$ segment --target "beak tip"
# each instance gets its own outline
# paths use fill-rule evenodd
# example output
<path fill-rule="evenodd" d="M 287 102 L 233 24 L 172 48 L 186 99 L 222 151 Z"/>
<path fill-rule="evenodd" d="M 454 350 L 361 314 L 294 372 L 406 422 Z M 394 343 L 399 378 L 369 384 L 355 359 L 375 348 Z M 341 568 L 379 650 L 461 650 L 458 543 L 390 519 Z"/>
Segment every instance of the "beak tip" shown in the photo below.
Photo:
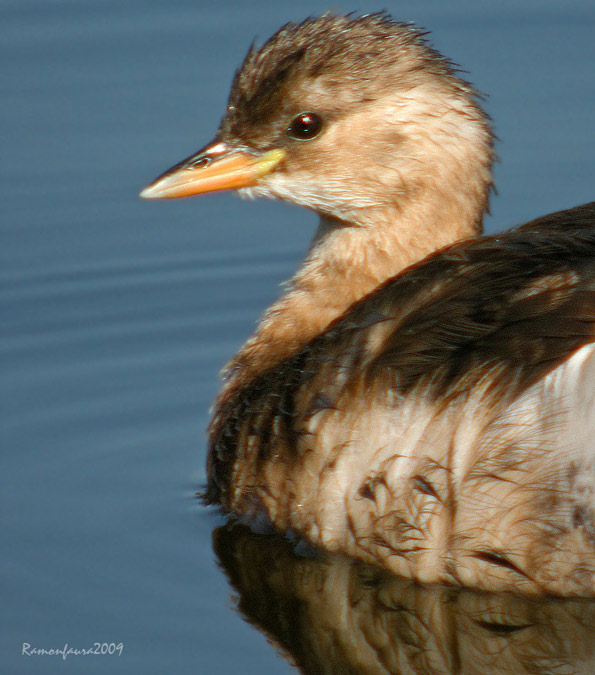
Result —
<path fill-rule="evenodd" d="M 154 185 L 149 185 L 140 190 L 139 196 L 141 199 L 152 200 L 159 198 L 156 192 Z"/>

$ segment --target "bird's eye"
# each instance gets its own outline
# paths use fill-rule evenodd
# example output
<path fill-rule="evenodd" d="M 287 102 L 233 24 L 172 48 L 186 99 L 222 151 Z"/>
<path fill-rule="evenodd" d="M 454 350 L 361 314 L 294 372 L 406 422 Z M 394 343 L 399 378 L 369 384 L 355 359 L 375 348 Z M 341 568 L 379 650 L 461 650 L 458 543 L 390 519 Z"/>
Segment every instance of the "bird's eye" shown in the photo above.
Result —
<path fill-rule="evenodd" d="M 288 132 L 291 137 L 298 140 L 310 140 L 316 137 L 320 132 L 323 126 L 322 119 L 318 114 L 311 112 L 305 112 L 297 116 L 291 123 L 288 129 Z"/>

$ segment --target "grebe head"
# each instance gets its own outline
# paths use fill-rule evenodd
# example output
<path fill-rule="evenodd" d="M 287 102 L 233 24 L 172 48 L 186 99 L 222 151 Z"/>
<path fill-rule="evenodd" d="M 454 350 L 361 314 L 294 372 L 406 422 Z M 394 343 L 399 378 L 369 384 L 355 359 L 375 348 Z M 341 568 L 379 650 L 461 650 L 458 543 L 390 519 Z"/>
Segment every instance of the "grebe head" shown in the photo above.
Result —
<path fill-rule="evenodd" d="M 259 49 L 251 48 L 234 78 L 227 109 L 214 141 L 155 181 L 140 194 L 147 198 L 169 198 L 222 189 L 239 189 L 246 195 L 279 198 L 305 206 L 333 219 L 363 226 L 394 219 L 413 204 L 427 203 L 430 193 L 433 203 L 455 204 L 459 220 L 468 224 L 469 234 L 479 229 L 491 186 L 492 136 L 487 117 L 478 104 L 475 90 L 458 76 L 452 64 L 428 44 L 421 30 L 378 13 L 359 17 L 327 15 L 284 26 Z"/>

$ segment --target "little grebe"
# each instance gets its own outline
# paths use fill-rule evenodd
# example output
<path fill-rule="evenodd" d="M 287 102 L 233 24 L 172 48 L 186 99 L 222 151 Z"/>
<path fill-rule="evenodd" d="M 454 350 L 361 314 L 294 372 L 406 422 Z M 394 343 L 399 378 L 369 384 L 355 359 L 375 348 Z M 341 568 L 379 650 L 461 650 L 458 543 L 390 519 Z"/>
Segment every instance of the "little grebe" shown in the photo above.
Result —
<path fill-rule="evenodd" d="M 226 113 L 213 142 L 157 179 L 141 193 L 146 198 L 172 198 L 225 189 L 291 201 L 320 213 L 320 225 L 307 257 L 282 296 L 264 315 L 255 333 L 229 364 L 210 428 L 208 499 L 253 521 L 263 520 L 328 550 L 342 551 L 419 581 L 453 583 L 487 589 L 571 595 L 595 595 L 595 203 L 545 216 L 502 235 L 479 237 L 492 183 L 493 134 L 473 88 L 458 75 L 452 64 L 430 47 L 419 29 L 378 14 L 357 17 L 328 15 L 284 26 L 259 51 L 251 48 L 234 79 Z"/>

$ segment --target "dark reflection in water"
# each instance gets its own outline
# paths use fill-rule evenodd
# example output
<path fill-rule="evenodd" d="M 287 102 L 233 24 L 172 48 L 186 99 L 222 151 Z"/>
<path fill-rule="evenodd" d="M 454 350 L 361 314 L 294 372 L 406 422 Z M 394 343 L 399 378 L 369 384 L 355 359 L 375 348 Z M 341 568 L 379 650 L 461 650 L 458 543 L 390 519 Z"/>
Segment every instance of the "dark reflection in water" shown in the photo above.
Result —
<path fill-rule="evenodd" d="M 380 570 L 343 556 L 326 554 L 304 557 L 296 553 L 294 544 L 277 534 L 257 534 L 244 525 L 232 522 L 213 532 L 213 545 L 221 565 L 239 596 L 238 607 L 247 620 L 261 630 L 305 674 L 397 674 L 436 675 L 444 673 L 483 674 L 595 673 L 595 600 L 544 599 L 503 594 L 493 594 L 437 586 L 424 587 L 412 581 L 393 577 Z"/>

